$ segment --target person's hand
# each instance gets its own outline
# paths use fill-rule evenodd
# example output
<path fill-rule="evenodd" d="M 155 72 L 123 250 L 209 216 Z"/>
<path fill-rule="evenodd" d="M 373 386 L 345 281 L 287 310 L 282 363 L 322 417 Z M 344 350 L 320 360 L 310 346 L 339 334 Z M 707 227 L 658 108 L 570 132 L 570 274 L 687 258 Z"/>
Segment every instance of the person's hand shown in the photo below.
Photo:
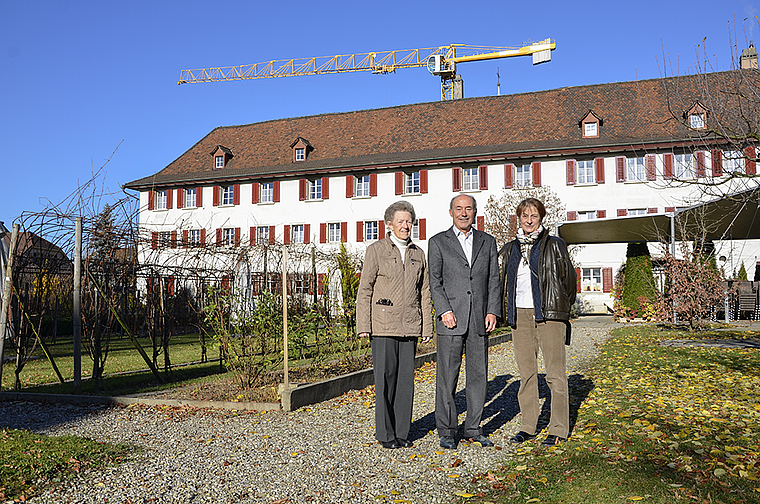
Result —
<path fill-rule="evenodd" d="M 497 320 L 496 316 L 490 313 L 486 315 L 485 320 L 485 325 L 486 333 L 490 333 L 491 332 L 496 328 Z"/>
<path fill-rule="evenodd" d="M 441 317 L 441 319 L 443 323 L 447 328 L 451 329 L 455 328 L 457 324 L 455 315 L 452 311 L 448 311 L 450 312 L 444 313 Z"/>
<path fill-rule="evenodd" d="M 422 345 L 423 344 L 429 342 L 432 338 L 432 336 L 423 336 L 421 340 Z"/>
<path fill-rule="evenodd" d="M 358 336 L 360 339 L 369 338 L 370 334 L 371 333 L 365 332 L 361 332 L 363 333 L 359 333 Z"/>

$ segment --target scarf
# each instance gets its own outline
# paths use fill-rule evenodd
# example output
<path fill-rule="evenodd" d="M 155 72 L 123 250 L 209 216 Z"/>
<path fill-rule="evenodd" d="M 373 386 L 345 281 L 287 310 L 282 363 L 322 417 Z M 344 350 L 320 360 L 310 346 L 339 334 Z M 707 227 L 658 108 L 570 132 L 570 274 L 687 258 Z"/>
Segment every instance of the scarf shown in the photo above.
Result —
<path fill-rule="evenodd" d="M 545 229 L 540 224 L 536 231 L 526 235 L 523 229 L 519 228 L 517 232 L 516 237 L 520 245 L 522 258 L 525 263 L 529 264 L 530 251 L 533 245 L 541 233 Z"/>

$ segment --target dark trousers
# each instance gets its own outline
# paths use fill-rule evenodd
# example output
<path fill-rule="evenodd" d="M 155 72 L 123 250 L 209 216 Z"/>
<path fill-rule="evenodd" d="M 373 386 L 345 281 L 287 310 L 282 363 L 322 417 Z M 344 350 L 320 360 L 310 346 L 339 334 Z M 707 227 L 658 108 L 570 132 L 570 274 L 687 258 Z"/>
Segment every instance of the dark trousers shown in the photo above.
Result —
<path fill-rule="evenodd" d="M 408 439 L 412 416 L 414 385 L 414 361 L 416 350 L 417 337 L 383 337 L 373 336 L 371 340 L 375 385 L 376 405 L 375 409 L 376 429 L 376 440 L 383 442 L 388 442 L 397 439 Z"/>
<path fill-rule="evenodd" d="M 455 397 L 463 353 L 465 353 L 466 383 L 465 391 L 467 412 L 464 428 L 464 435 L 466 439 L 483 433 L 480 425 L 486 397 L 488 370 L 488 336 L 480 334 L 470 326 L 467 334 L 459 336 L 437 335 L 436 402 L 436 423 L 439 436 L 456 436 L 458 429 L 458 418 Z"/>

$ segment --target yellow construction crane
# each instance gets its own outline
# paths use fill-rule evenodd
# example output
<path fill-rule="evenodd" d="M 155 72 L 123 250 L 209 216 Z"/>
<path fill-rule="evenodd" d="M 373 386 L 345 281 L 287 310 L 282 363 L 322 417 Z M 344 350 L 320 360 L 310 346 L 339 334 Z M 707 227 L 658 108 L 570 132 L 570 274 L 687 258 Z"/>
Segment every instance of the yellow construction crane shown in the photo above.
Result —
<path fill-rule="evenodd" d="M 462 78 L 456 74 L 456 64 L 474 61 L 532 55 L 534 65 L 551 60 L 551 52 L 557 46 L 550 38 L 517 48 L 477 46 L 454 44 L 432 48 L 428 48 L 318 57 L 284 60 L 273 60 L 268 62 L 237 66 L 182 70 L 177 84 L 239 80 L 365 71 L 381 74 L 386 74 L 405 68 L 427 67 L 431 73 L 441 77 L 441 101 L 463 98 Z"/>

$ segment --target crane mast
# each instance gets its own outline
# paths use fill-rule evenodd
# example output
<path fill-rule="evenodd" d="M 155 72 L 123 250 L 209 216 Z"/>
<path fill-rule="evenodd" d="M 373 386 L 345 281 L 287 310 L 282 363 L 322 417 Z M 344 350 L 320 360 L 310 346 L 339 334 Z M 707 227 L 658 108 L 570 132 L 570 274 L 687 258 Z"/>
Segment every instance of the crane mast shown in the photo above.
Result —
<path fill-rule="evenodd" d="M 516 48 L 480 46 L 470 46 L 462 44 L 454 44 L 439 47 L 375 52 L 284 60 L 273 60 L 266 62 L 246 65 L 182 70 L 177 84 L 228 81 L 352 72 L 369 71 L 378 74 L 392 73 L 399 69 L 425 67 L 433 74 L 441 77 L 441 101 L 462 98 L 463 94 L 461 79 L 456 73 L 456 65 L 460 63 L 510 57 L 533 55 L 533 65 L 551 60 L 551 52 L 557 45 L 549 39 Z"/>

